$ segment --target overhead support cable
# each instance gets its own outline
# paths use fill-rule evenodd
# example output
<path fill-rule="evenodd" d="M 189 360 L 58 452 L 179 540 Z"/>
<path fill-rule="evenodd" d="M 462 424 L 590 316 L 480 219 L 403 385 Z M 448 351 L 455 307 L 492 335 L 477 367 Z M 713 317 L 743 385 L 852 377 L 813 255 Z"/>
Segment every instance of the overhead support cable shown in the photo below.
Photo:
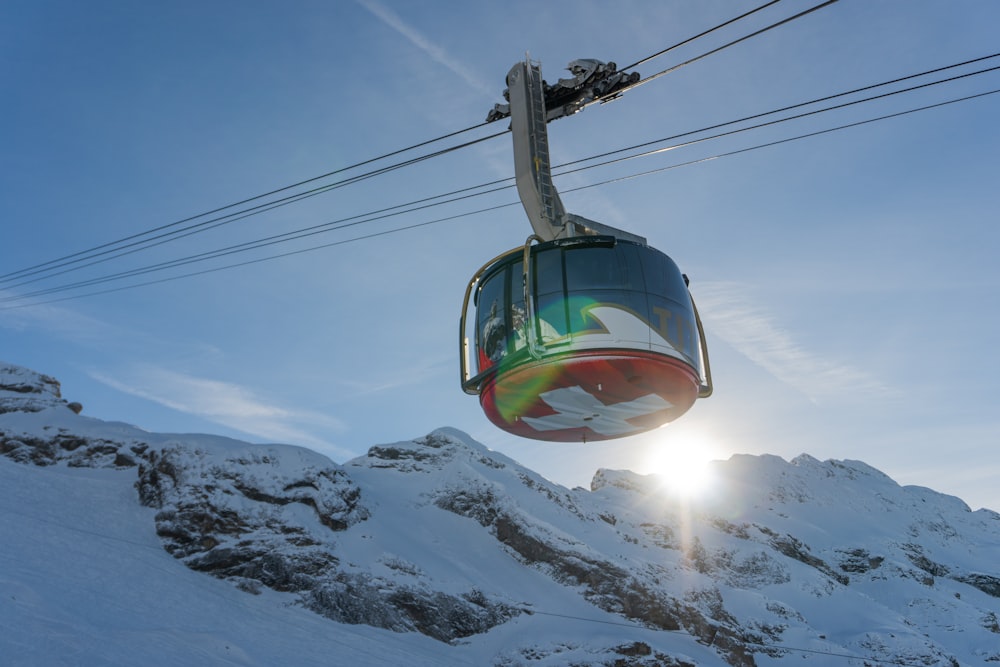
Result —
<path fill-rule="evenodd" d="M 108 258 L 84 265 L 89 266 L 137 251 L 146 247 L 153 247 L 197 232 L 191 230 L 205 231 L 266 211 L 339 188 L 455 150 L 505 134 L 508 130 L 457 146 L 375 170 L 336 182 L 212 218 L 166 233 L 159 233 L 276 195 L 358 168 L 480 128 L 488 124 L 484 122 L 372 158 L 217 208 L 51 260 L 0 275 L 0 285 L 25 278 L 45 274 L 49 277 L 62 274 L 75 269 L 55 272 L 59 269 L 102 257 Z M 774 5 L 781 0 L 771 0 L 762 5 L 638 61 L 629 68 L 642 64 Z M 735 44 L 836 1 L 831 0 L 821 5 L 724 46 L 689 61 L 694 62 Z M 9 287 L 36 282 L 32 280 Z M 666 70 L 653 77 L 664 75 Z"/>
<path fill-rule="evenodd" d="M 203 221 L 141 240 L 137 240 L 110 248 L 113 243 L 103 245 L 93 249 L 100 252 L 82 251 L 66 257 L 65 261 L 53 260 L 45 264 L 0 276 L 0 285 L 20 281 L 6 286 L 12 288 L 29 284 L 98 264 L 172 241 L 216 228 L 256 215 L 368 179 L 501 136 L 507 132 L 502 131 L 401 162 L 357 175 L 279 199 Z M 120 244 L 142 235 L 135 235 L 115 243 Z M 31 276 L 40 276 L 29 280 L 22 280 Z M 155 230 L 143 233 L 150 234 Z"/>
<path fill-rule="evenodd" d="M 615 90 L 610 99 L 595 99 L 591 104 L 609 101 L 630 90 L 645 84 L 731 47 L 810 14 L 833 4 L 840 0 L 828 0 L 801 12 L 748 34 L 744 36 L 649 76 Z M 671 50 L 677 46 L 666 49 L 661 54 Z M 651 57 L 639 62 L 644 62 L 656 56 Z M 718 27 L 706 32 L 712 32 Z M 759 7 L 757 11 L 764 7 Z"/>
<path fill-rule="evenodd" d="M 496 181 L 379 210 L 305 228 L 195 255 L 92 279 L 0 299 L 0 303 L 19 300 L 92 285 L 183 265 L 276 244 L 342 228 L 395 216 L 498 191 L 506 188 L 483 189 L 510 179 Z M 850 102 L 738 129 L 683 143 L 560 172 L 561 175 L 673 150 L 678 148 L 809 116 L 965 78 L 999 69 L 997 66 Z M 641 147 L 663 142 L 671 138 L 650 142 L 561 165 L 560 168 Z M 448 199 L 444 197 L 476 190 L 482 191 Z M 844 95 L 840 94 L 819 98 L 826 100 Z M 941 71 L 955 66 L 948 66 L 930 71 Z M 673 137 L 686 136 L 701 131 L 696 131 Z M 978 62 L 992 56 L 965 62 Z M 866 90 L 883 84 L 865 86 Z M 906 80 L 918 75 L 893 80 Z M 784 108 L 796 108 L 808 103 Z"/>
<path fill-rule="evenodd" d="M 104 254 L 96 252 L 115 246 L 120 246 L 131 241 L 240 206 L 364 166 L 462 134 L 488 124 L 484 122 L 400 149 L 285 186 L 166 224 L 159 226 L 48 261 L 5 274 L 0 275 L 0 283 L 26 275 L 33 275 L 46 267 L 84 255 L 97 256 Z M 446 149 L 427 156 L 351 178 L 334 185 L 338 187 L 426 159 L 451 151 Z M 476 141 L 461 145 L 461 147 L 505 134 L 501 132 Z M 219 220 L 228 216 L 214 219 Z"/>
<path fill-rule="evenodd" d="M 873 84 L 760 113 L 754 114 L 737 119 L 666 137 L 607 152 L 559 165 L 560 168 L 609 156 L 635 149 L 702 133 L 788 111 L 895 84 L 991 59 L 1000 57 L 1000 52 L 937 68 L 875 84 Z M 999 69 L 998 66 L 984 69 L 877 96 L 827 109 L 827 110 L 902 93 L 985 73 Z"/>
<path fill-rule="evenodd" d="M 105 262 L 174 240 L 186 237 L 256 215 L 372 177 L 503 135 L 506 131 L 500 132 L 329 184 L 287 197 L 205 221 L 147 239 L 24 275 L 23 279 L 33 275 L 40 276 L 7 285 L 8 289 L 19 287 Z M 847 96 L 1000 57 L 1000 52 L 989 55 L 830 95 L 721 123 L 595 155 L 559 165 L 553 168 L 560 169 L 641 148 L 682 138 Z M 860 100 L 746 128 L 751 129 L 844 107 L 956 80 L 996 70 L 1000 67 L 992 67 Z M 507 178 L 438 195 L 337 221 L 343 222 L 425 202 L 452 196 L 459 193 L 493 186 L 508 180 Z M 699 142 L 721 137 L 730 132 L 700 139 Z M 673 149 L 698 142 L 687 142 L 669 148 Z M 611 160 L 593 166 L 612 164 L 619 160 Z M 650 151 L 633 157 L 656 153 L 661 151 Z M 0 282 L 10 283 L 16 278 L 9 278 Z M 565 175 L 573 171 L 561 171 L 558 175 Z M 60 272 L 55 269 L 71 265 Z"/>
<path fill-rule="evenodd" d="M 126 286 L 32 303 L 9 306 L 0 306 L 0 310 L 5 310 L 35 306 L 132 289 L 264 262 L 409 230 L 518 205 L 519 201 L 502 204 L 405 226 L 245 261 Z M 1000 88 L 979 93 L 808 133 L 694 160 L 568 189 L 564 192 L 574 192 L 659 173 L 678 168 L 688 166 L 838 131 L 1000 93 Z M 93 285 L 191 263 L 202 260 L 199 255 L 165 263 L 171 266 L 154 266 L 123 273 L 123 276 L 107 276 L 89 281 L 57 287 L 33 293 L 0 299 L 0 303 L 32 298 Z M 353 222 L 350 226 L 416 211 L 452 201 L 447 201 Z M 243 251 L 234 246 L 216 251 L 210 259 Z M 274 240 L 254 245 L 252 249 L 273 245 L 281 241 Z M 580 168 L 572 171 L 581 171 L 603 165 L 604 163 Z M 616 160 L 620 161 L 645 156 L 642 154 Z M 514 186 L 509 185 L 489 191 L 493 192 Z M 319 226 L 305 237 L 317 234 Z M 659 149 L 648 154 L 659 153 L 670 149 Z M 745 128 L 728 134 L 751 129 Z M 476 194 L 458 198 L 466 199 Z"/>
<path fill-rule="evenodd" d="M 667 53 L 708 35 L 716 31 L 752 15 L 780 2 L 782 0 L 771 0 L 756 8 L 722 23 L 684 40 L 622 68 L 621 71 L 633 69 Z"/>
<path fill-rule="evenodd" d="M 994 71 L 1000 70 L 999 65 L 988 68 L 877 95 L 801 113 L 716 134 L 673 145 L 607 161 L 570 171 L 563 171 L 558 175 L 563 175 L 591 167 L 607 165 L 622 161 L 656 154 L 744 132 L 804 118 L 926 88 Z M 792 109 L 797 108 L 851 94 L 860 90 L 867 90 L 887 84 L 880 84 L 787 107 L 782 109 L 746 117 L 742 119 L 639 144 L 564 164 L 560 168 L 593 160 L 689 136 Z M 960 100 L 972 99 L 983 95 L 974 95 Z M 920 109 L 935 107 L 931 105 Z M 940 68 L 936 71 L 949 68 Z"/>
<path fill-rule="evenodd" d="M 1000 93 L 1000 88 L 885 115 L 806 133 L 745 148 L 721 153 L 668 166 L 610 179 L 583 186 L 567 189 L 566 192 L 575 192 L 655 174 L 686 166 L 690 166 L 787 143 L 873 123 L 980 98 Z M 671 147 L 619 159 L 614 162 L 661 153 L 676 147 Z M 563 175 L 611 163 L 602 163 L 558 174 Z"/>
<path fill-rule="evenodd" d="M 0 306 L 0 311 L 43 305 L 65 301 L 117 292 L 140 287 L 144 287 L 245 266 L 302 254 L 354 242 L 383 236 L 399 232 L 425 227 L 447 221 L 454 220 L 504 208 L 518 206 L 520 202 L 510 202 L 481 209 L 383 231 L 283 253 L 189 273 L 159 279 L 90 293 L 70 296 L 34 303 L 11 306 Z"/>

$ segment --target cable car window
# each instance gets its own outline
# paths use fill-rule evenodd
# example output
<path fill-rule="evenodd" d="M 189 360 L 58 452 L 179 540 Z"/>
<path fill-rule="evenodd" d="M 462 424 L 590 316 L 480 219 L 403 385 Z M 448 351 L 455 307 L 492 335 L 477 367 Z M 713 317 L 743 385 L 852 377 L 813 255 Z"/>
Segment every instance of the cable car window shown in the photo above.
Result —
<path fill-rule="evenodd" d="M 650 293 L 662 295 L 679 301 L 683 303 L 689 299 L 686 285 L 679 268 L 669 257 L 653 249 L 645 248 L 642 253 L 642 266 L 647 282 L 647 289 Z"/>
<path fill-rule="evenodd" d="M 566 283 L 569 291 L 596 289 L 610 289 L 643 290 L 642 274 L 635 246 L 621 243 L 613 247 L 582 247 L 567 249 L 565 253 Z"/>
<path fill-rule="evenodd" d="M 649 308 L 645 292 L 645 283 L 637 245 L 619 242 L 615 247 L 587 247 L 568 250 L 566 256 L 567 289 L 570 331 L 574 334 L 598 333 L 611 335 L 614 340 L 632 342 L 647 346 L 649 342 Z M 632 314 L 633 318 L 614 317 L 620 325 L 609 331 L 609 323 L 602 320 L 601 309 L 609 307 Z"/>
<path fill-rule="evenodd" d="M 645 348 L 649 345 L 648 302 L 645 294 L 637 291 L 611 290 L 572 291 L 567 300 L 569 311 L 569 328 L 574 335 L 598 333 L 612 335 L 613 341 L 638 343 Z M 610 308 L 633 316 L 624 318 L 604 310 Z M 609 316 L 615 319 L 609 320 Z"/>
<path fill-rule="evenodd" d="M 553 247 L 534 253 L 532 270 L 533 286 L 537 324 L 534 334 L 546 345 L 565 338 L 568 333 L 562 259 L 563 253 L 560 247 Z"/>
<path fill-rule="evenodd" d="M 486 370 L 501 360 L 506 355 L 506 340 L 508 328 L 506 319 L 505 290 L 505 281 L 506 271 L 500 270 L 484 280 L 479 291 L 477 301 L 477 363 L 479 372 Z"/>
<path fill-rule="evenodd" d="M 558 246 L 533 253 L 534 263 L 532 267 L 535 293 L 540 296 L 557 292 L 561 294 L 563 290 L 562 251 Z"/>
<path fill-rule="evenodd" d="M 653 249 L 645 248 L 642 252 L 643 268 L 648 286 L 651 328 L 673 348 L 684 355 L 692 365 L 698 365 L 698 347 L 697 326 L 691 311 L 690 298 L 683 276 L 677 266 L 669 257 Z"/>
<path fill-rule="evenodd" d="M 514 352 L 525 348 L 527 344 L 525 337 L 525 325 L 526 310 L 524 298 L 523 267 L 523 260 L 518 260 L 510 265 L 509 272 L 509 285 L 508 290 L 511 305 L 510 324 L 508 335 L 508 351 Z"/>
<path fill-rule="evenodd" d="M 568 332 L 566 310 L 566 300 L 561 292 L 537 297 L 535 301 L 536 317 L 536 329 L 534 333 L 545 345 L 564 339 Z"/>

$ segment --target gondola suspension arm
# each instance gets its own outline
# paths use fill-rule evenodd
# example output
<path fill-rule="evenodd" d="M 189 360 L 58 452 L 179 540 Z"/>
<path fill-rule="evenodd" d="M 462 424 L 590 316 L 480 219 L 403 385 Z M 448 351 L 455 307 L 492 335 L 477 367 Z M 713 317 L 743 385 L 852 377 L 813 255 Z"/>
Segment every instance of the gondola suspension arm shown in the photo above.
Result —
<path fill-rule="evenodd" d="M 607 65 L 595 60 L 575 60 L 570 65 L 570 71 L 575 73 L 575 77 L 550 87 L 542 80 L 540 66 L 528 59 L 514 65 L 507 75 L 509 105 L 496 105 L 490 116 L 510 115 L 517 191 L 535 234 L 543 241 L 589 235 L 608 235 L 645 244 L 645 238 L 566 212 L 552 180 L 547 131 L 547 124 L 550 120 L 574 113 L 594 98 L 613 94 L 612 90 L 639 76 L 618 74 L 613 63 Z M 551 110 L 547 109 L 548 99 L 559 105 Z"/>

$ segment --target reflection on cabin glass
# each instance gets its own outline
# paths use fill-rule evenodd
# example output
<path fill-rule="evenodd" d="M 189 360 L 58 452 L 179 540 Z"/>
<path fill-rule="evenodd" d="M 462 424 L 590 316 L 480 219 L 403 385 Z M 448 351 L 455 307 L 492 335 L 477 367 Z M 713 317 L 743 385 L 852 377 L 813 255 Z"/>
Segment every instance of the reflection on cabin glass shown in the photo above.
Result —
<path fill-rule="evenodd" d="M 607 320 L 625 314 L 641 326 L 616 329 L 613 345 L 653 350 L 680 356 L 695 368 L 699 366 L 697 328 L 691 314 L 690 298 L 679 270 L 669 257 L 651 248 L 623 241 L 614 243 L 546 244 L 532 247 L 531 288 L 536 318 L 526 328 L 522 261 L 519 256 L 499 263 L 481 280 L 476 298 L 477 312 L 477 371 L 482 374 L 501 361 L 511 365 L 528 354 L 528 335 L 548 352 L 589 346 L 588 337 L 595 338 L 595 345 L 606 345 L 608 340 L 596 341 L 595 334 L 608 334 Z"/>

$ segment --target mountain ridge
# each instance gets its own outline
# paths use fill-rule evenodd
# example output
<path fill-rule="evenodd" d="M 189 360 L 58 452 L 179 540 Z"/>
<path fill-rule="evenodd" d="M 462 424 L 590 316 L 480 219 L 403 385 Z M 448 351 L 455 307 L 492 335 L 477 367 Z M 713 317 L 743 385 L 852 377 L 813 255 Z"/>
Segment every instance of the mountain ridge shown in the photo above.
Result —
<path fill-rule="evenodd" d="M 155 531 L 165 551 L 189 568 L 228 581 L 247 594 L 283 596 L 284 603 L 308 609 L 332 621 L 432 637 L 454 654 L 476 655 L 474 664 L 583 665 L 781 664 L 807 656 L 851 656 L 860 661 L 937 665 L 1000 663 L 1000 515 L 987 509 L 973 512 L 959 499 L 920 487 L 903 487 L 864 462 L 740 455 L 712 464 L 720 493 L 699 500 L 670 497 L 656 477 L 606 469 L 596 471 L 590 490 L 563 488 L 453 429 L 443 428 L 415 440 L 372 446 L 366 454 L 339 465 L 313 451 L 290 445 L 254 445 L 216 436 L 147 433 L 129 425 L 90 419 L 62 399 L 56 379 L 0 362 L 0 455 L 22 464 L 113 470 L 134 475 L 135 502 L 154 510 Z M 553 622 L 563 616 L 621 629 L 599 639 Z"/>

